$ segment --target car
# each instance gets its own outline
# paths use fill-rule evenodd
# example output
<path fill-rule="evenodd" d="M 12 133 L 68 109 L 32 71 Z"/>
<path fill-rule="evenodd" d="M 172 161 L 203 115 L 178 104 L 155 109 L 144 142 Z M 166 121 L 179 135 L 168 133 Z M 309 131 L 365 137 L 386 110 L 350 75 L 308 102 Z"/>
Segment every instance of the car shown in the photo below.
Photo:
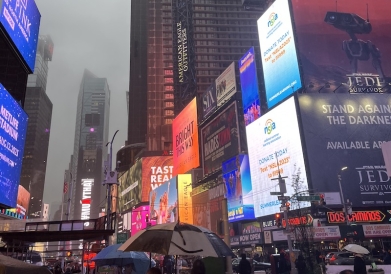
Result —
<path fill-rule="evenodd" d="M 328 253 L 325 258 L 325 262 L 326 264 L 335 265 L 354 265 L 354 254 L 350 252 L 334 252 L 332 253 Z M 381 259 L 366 255 L 363 256 L 366 265 L 370 265 L 373 262 L 377 264 L 383 264 L 383 262 Z"/>
<path fill-rule="evenodd" d="M 267 272 L 265 273 L 270 273 L 271 271 L 271 265 L 270 263 L 260 262 L 253 260 L 249 258 L 245 258 L 250 262 L 250 265 L 252 261 L 252 264 L 254 271 L 258 271 L 263 270 Z M 232 259 L 232 269 L 234 273 L 239 273 L 239 264 L 241 259 L 239 258 L 236 258 Z"/>

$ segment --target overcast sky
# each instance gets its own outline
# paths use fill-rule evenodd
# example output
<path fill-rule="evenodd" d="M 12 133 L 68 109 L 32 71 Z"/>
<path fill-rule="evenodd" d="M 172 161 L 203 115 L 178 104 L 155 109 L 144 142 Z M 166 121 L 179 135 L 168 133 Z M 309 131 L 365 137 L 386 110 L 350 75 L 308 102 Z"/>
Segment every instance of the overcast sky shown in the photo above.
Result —
<path fill-rule="evenodd" d="M 113 154 L 124 144 L 127 133 L 127 110 L 125 92 L 128 88 L 129 68 L 130 0 L 35 0 L 41 14 L 40 34 L 51 36 L 54 43 L 54 51 L 53 58 L 49 65 L 49 71 L 47 93 L 53 104 L 53 111 L 44 197 L 43 203 L 51 203 L 51 211 L 59 209 L 52 207 L 60 202 L 63 184 L 64 171 L 68 166 L 70 157 L 73 152 L 77 97 L 84 69 L 88 69 L 97 76 L 107 78 L 111 92 L 110 123 L 109 140 L 113 135 L 115 130 L 119 130 L 113 145 Z"/>

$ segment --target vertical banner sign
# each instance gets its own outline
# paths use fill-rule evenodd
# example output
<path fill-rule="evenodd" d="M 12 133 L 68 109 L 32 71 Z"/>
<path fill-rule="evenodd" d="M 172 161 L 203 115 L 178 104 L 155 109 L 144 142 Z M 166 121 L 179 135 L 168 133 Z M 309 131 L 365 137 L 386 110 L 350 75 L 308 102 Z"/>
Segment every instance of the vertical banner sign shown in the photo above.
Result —
<path fill-rule="evenodd" d="M 202 97 L 202 108 L 203 112 L 202 115 L 203 119 L 205 119 L 209 116 L 215 111 L 217 107 L 216 88 L 215 82 L 213 82 L 206 90 L 203 94 Z"/>
<path fill-rule="evenodd" d="M 149 216 L 151 221 L 156 221 L 156 224 L 159 224 L 175 222 L 178 220 L 178 212 L 179 208 L 178 203 L 177 180 L 177 177 L 174 177 L 154 190 L 150 194 L 150 212 Z"/>
<path fill-rule="evenodd" d="M 221 163 L 240 153 L 240 143 L 238 123 L 238 118 L 236 106 L 236 101 L 223 112 L 207 125 L 201 129 L 201 140 L 202 148 L 203 168 L 204 176 L 217 170 L 221 169 Z"/>
<path fill-rule="evenodd" d="M 197 107 L 196 98 L 194 98 L 182 111 L 174 120 L 172 125 L 173 133 L 173 144 L 174 148 L 173 155 L 173 160 L 174 164 L 173 175 L 185 173 L 191 169 L 199 166 L 199 153 L 198 130 L 197 111 Z"/>
<path fill-rule="evenodd" d="M 264 79 L 266 94 L 267 104 L 269 109 L 302 87 L 296 49 L 289 4 L 289 0 L 276 0 L 260 18 L 257 23 L 258 27 L 260 45 Z"/>
<path fill-rule="evenodd" d="M 245 124 L 246 126 L 256 120 L 261 116 L 260 104 L 258 84 L 256 64 L 255 54 L 254 51 L 254 47 L 251 47 L 246 53 L 239 61 L 240 81 L 241 87 L 243 108 Z"/>
<path fill-rule="evenodd" d="M 236 79 L 235 67 L 235 63 L 233 62 L 215 81 L 216 85 L 216 89 L 217 105 L 218 107 L 222 105 L 227 101 L 237 92 Z"/>
<path fill-rule="evenodd" d="M 182 222 L 186 223 L 193 224 L 193 209 L 191 193 L 192 191 L 192 179 L 191 174 L 181 174 L 177 176 L 178 189 L 178 193 L 179 215 L 179 220 Z"/>

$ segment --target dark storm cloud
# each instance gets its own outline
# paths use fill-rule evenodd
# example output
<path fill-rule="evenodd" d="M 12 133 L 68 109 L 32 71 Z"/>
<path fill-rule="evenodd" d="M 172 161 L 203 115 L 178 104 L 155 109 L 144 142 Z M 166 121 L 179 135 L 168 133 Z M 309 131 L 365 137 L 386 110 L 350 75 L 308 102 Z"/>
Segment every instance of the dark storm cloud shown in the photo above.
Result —
<path fill-rule="evenodd" d="M 109 139 L 116 130 L 120 130 L 114 142 L 113 152 L 116 152 L 126 139 L 127 129 L 127 116 L 125 100 L 125 92 L 128 88 L 129 62 L 130 5 L 130 0 L 35 0 L 41 14 L 41 21 L 40 34 L 49 34 L 54 42 L 54 49 L 53 60 L 49 64 L 49 73 L 47 89 L 47 93 L 53 104 L 53 112 L 44 198 L 44 203 L 53 203 L 61 200 L 64 172 L 68 165 L 70 157 L 73 152 L 76 112 L 77 97 L 82 76 L 85 68 L 99 77 L 107 77 L 111 92 L 110 127 Z M 58 207 L 50 210 L 57 210 Z"/>

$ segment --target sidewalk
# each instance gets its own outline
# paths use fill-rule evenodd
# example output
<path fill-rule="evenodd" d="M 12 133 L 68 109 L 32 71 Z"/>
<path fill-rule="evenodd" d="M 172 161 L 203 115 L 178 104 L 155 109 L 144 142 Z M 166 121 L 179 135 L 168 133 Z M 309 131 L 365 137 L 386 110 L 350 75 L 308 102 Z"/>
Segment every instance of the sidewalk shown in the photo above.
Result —
<path fill-rule="evenodd" d="M 347 269 L 353 270 L 353 265 L 328 265 L 327 268 L 327 274 L 337 274 L 341 271 Z M 385 271 L 383 272 L 387 274 L 391 273 L 391 265 L 378 265 L 378 268 L 381 268 Z M 369 267 L 371 266 L 367 266 L 367 269 L 371 268 Z"/>

